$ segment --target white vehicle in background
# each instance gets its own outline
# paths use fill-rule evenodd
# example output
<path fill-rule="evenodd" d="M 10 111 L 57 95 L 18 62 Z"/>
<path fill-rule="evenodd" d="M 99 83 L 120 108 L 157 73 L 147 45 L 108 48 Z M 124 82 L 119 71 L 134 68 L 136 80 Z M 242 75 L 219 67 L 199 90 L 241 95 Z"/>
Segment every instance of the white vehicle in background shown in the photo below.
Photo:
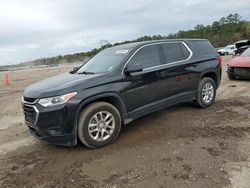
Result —
<path fill-rule="evenodd" d="M 234 55 L 235 54 L 236 46 L 234 45 L 228 45 L 225 47 L 217 50 L 218 54 L 222 56 L 223 55 Z"/>

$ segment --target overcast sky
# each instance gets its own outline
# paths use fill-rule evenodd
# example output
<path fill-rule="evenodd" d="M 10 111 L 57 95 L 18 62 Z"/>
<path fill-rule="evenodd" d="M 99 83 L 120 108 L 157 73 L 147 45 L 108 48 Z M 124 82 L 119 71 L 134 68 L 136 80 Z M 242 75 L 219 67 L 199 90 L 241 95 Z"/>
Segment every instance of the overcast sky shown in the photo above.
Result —
<path fill-rule="evenodd" d="M 250 0 L 150 0 L 0 0 L 0 65 L 17 63 L 38 58 L 85 51 L 98 47 L 98 42 L 102 39 L 106 39 L 112 43 L 137 38 L 143 35 L 152 35 L 157 34 L 166 35 L 169 33 L 192 28 L 198 24 L 210 24 L 214 21 L 226 16 L 230 13 L 238 13 L 246 20 L 250 20 Z"/>

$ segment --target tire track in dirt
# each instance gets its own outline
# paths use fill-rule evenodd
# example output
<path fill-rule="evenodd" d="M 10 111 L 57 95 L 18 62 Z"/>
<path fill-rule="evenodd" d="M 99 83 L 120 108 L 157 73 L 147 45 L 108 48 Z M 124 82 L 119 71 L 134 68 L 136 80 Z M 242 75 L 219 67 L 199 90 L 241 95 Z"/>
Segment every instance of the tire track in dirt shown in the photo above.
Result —
<path fill-rule="evenodd" d="M 225 73 L 228 57 L 223 57 L 223 72 L 221 85 L 218 91 L 216 103 L 209 108 L 204 110 L 195 108 L 189 104 L 183 104 L 162 110 L 139 119 L 124 127 L 118 140 L 112 145 L 96 150 L 89 150 L 81 145 L 71 148 L 54 146 L 29 137 L 27 127 L 23 125 L 19 126 L 16 124 L 24 122 L 12 121 L 8 117 L 22 115 L 20 104 L 21 92 L 28 85 L 43 78 L 48 77 L 53 74 L 43 71 L 38 74 L 38 70 L 15 72 L 9 76 L 13 79 L 12 85 L 7 89 L 0 86 L 0 106 L 2 110 L 0 115 L 2 119 L 1 126 L 6 128 L 0 130 L 0 167 L 0 187 L 121 187 L 179 187 L 219 187 L 238 186 L 237 181 L 246 180 L 246 185 L 250 184 L 245 177 L 250 173 L 246 165 L 250 163 L 249 153 L 244 152 L 249 145 L 250 141 L 247 137 L 249 133 L 250 121 L 249 113 L 250 107 L 250 82 L 244 81 L 232 81 L 228 80 Z M 19 92 L 12 94 L 11 90 Z"/>
<path fill-rule="evenodd" d="M 171 182 L 188 182 L 191 184 L 196 184 L 196 179 L 207 179 L 211 178 L 212 186 L 215 180 L 202 170 L 191 166 L 192 161 L 186 161 L 186 156 L 180 153 L 174 146 L 186 147 L 190 148 L 190 145 L 198 146 L 194 151 L 200 153 L 210 159 L 213 164 L 219 168 L 217 157 L 229 160 L 238 161 L 234 149 L 230 148 L 226 142 L 240 139 L 250 132 L 250 127 L 246 126 L 242 127 L 235 127 L 231 124 L 227 124 L 228 115 L 236 121 L 244 117 L 247 122 L 250 119 L 240 112 L 231 109 L 239 104 L 244 110 L 249 108 L 248 98 L 235 99 L 217 101 L 215 105 L 208 109 L 204 110 L 197 110 L 189 105 L 181 105 L 167 109 L 161 111 L 140 119 L 128 126 L 124 128 L 118 141 L 114 144 L 105 148 L 96 150 L 88 150 L 80 145 L 75 148 L 58 147 L 50 145 L 37 146 L 30 152 L 28 151 L 31 146 L 36 144 L 31 143 L 22 147 L 23 152 L 19 153 L 14 156 L 10 153 L 5 165 L 9 167 L 1 176 L 3 181 L 3 185 L 7 187 L 13 183 L 31 186 L 34 182 L 28 181 L 34 177 L 38 177 L 35 183 L 40 186 L 51 187 L 54 185 L 66 185 L 70 186 L 85 185 L 89 187 L 110 186 L 131 186 L 148 183 L 144 176 L 155 182 L 158 176 Z M 164 172 L 165 169 L 161 168 L 161 158 L 168 158 L 164 155 L 170 155 L 172 163 L 177 165 L 176 169 L 171 167 L 170 172 Z M 128 155 L 129 157 L 122 160 L 124 163 L 129 161 L 131 164 L 130 169 L 123 165 L 120 166 L 120 171 L 116 172 L 114 164 L 119 165 L 119 157 L 123 158 Z M 226 180 L 227 174 L 222 170 L 224 172 L 214 170 L 223 184 L 226 184 Z M 154 159 L 159 159 L 152 163 L 157 167 L 145 167 L 143 171 L 143 164 L 147 164 Z M 183 170 L 184 166 L 189 166 L 192 170 Z M 176 118 L 181 116 L 182 118 L 176 125 Z M 230 152 L 231 158 L 226 156 L 226 152 Z M 217 120 L 218 125 L 216 127 L 213 117 Z M 105 173 L 104 168 L 111 169 L 110 174 L 108 169 Z M 182 159 L 173 162 L 173 158 Z M 98 165 L 102 169 L 98 172 Z M 150 168 L 156 171 L 151 173 Z M 207 113 L 212 116 L 207 118 Z M 185 148 L 183 152 L 188 152 Z M 165 177 L 165 173 L 170 174 Z M 22 177 L 27 174 L 27 178 Z M 133 162 L 133 156 L 136 156 Z M 22 144 L 22 140 L 18 145 Z M 138 157 L 142 154 L 142 158 Z M 163 147 L 165 150 L 161 151 Z"/>

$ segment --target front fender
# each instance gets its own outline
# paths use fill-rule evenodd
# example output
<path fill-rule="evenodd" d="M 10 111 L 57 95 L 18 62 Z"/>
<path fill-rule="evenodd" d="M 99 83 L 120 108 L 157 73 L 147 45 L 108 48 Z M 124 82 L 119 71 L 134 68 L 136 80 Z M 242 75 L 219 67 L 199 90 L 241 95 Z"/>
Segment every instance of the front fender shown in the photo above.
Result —
<path fill-rule="evenodd" d="M 74 124 L 74 131 L 77 139 L 77 132 L 78 120 L 81 112 L 83 108 L 87 106 L 89 104 L 96 101 L 103 99 L 103 98 L 112 97 L 118 100 L 121 106 L 121 115 L 123 119 L 126 116 L 127 112 L 126 106 L 125 105 L 122 99 L 118 94 L 111 92 L 107 93 L 98 94 L 90 97 L 89 97 L 86 99 L 82 100 L 78 106 L 78 108 L 76 112 Z"/>

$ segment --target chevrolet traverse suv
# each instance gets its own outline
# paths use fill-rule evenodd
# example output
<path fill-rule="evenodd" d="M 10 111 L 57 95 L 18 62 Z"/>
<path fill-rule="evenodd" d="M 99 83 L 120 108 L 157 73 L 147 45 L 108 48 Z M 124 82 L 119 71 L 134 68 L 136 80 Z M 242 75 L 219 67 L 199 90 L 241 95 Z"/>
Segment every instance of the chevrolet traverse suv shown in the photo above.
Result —
<path fill-rule="evenodd" d="M 126 124 L 142 116 L 169 106 L 188 101 L 192 101 L 201 108 L 206 108 L 213 104 L 221 78 L 221 60 L 215 49 L 208 40 L 202 39 L 183 39 L 181 40 L 166 40 L 132 43 L 108 48 L 102 51 L 81 66 L 68 73 L 61 74 L 36 83 L 28 87 L 24 92 L 22 104 L 24 109 L 25 121 L 29 129 L 31 134 L 40 139 L 59 145 L 74 146 L 79 141 L 90 148 L 98 148 L 109 144 L 115 141 L 119 134 L 122 125 Z"/>

